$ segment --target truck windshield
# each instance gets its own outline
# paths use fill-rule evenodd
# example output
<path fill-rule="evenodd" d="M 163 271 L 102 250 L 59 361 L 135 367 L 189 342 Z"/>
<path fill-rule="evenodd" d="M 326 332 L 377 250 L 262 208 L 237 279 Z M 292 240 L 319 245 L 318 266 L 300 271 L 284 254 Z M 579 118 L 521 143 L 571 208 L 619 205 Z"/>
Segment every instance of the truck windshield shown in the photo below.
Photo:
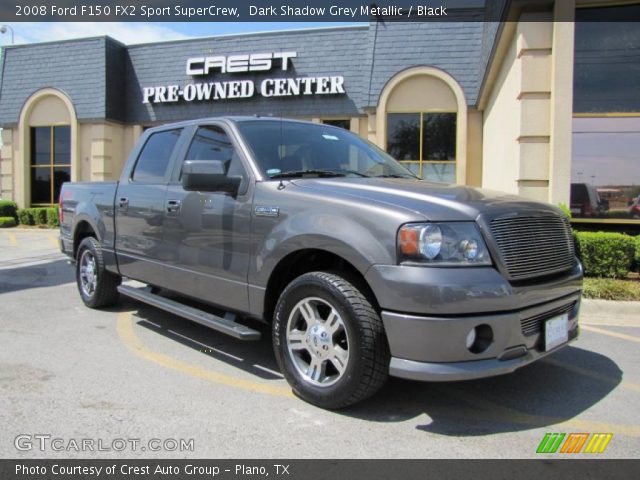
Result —
<path fill-rule="evenodd" d="M 271 120 L 238 121 L 238 128 L 249 146 L 258 165 L 266 177 L 273 179 L 311 176 L 322 177 L 376 177 L 419 178 L 383 151 L 371 143 L 344 129 L 320 124 L 311 124 L 286 121 L 279 122 Z"/>

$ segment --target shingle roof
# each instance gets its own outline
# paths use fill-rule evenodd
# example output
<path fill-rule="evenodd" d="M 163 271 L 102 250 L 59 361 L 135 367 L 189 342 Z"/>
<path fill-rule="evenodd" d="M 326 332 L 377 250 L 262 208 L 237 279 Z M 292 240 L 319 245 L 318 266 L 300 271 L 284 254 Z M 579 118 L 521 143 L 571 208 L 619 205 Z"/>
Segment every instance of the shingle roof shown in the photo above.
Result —
<path fill-rule="evenodd" d="M 481 22 L 381 23 L 372 22 L 368 27 L 347 27 L 240 35 L 125 46 L 108 37 L 101 37 L 5 48 L 3 59 L 3 77 L 0 89 L 0 125 L 8 126 L 17 123 L 23 103 L 37 90 L 47 87 L 57 88 L 71 97 L 79 120 L 108 119 L 130 123 L 167 122 L 207 116 L 256 114 L 286 116 L 359 115 L 367 107 L 375 106 L 383 86 L 396 73 L 414 66 L 434 66 L 448 72 L 460 83 L 469 105 L 475 105 L 486 62 L 487 43 L 494 40 Z M 298 52 L 292 68 L 287 73 L 274 71 L 258 74 L 245 74 L 235 77 L 259 82 L 265 77 L 344 75 L 346 95 L 288 97 L 277 100 L 255 96 L 250 99 L 162 104 L 142 104 L 142 87 L 174 84 L 183 85 L 194 81 L 185 71 L 186 58 L 195 56 L 286 51 Z"/>

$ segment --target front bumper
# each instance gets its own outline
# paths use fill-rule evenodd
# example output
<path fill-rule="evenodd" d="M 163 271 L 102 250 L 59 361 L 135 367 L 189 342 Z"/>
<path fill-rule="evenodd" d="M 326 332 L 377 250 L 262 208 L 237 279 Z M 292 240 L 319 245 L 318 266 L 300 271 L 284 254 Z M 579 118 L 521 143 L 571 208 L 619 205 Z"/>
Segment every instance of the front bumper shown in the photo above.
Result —
<path fill-rule="evenodd" d="M 578 318 L 581 294 L 577 293 L 545 304 L 516 311 L 468 316 L 436 317 L 419 316 L 383 311 L 382 316 L 391 351 L 390 375 L 403 378 L 426 381 L 448 381 L 465 380 L 499 375 L 509 373 L 565 346 L 566 343 L 546 352 L 544 346 L 545 321 L 564 313 L 569 316 L 568 329 L 569 342 L 576 339 L 579 333 Z M 492 333 L 492 340 L 486 350 L 475 354 L 466 347 L 466 339 L 470 330 L 480 325 L 488 326 Z"/>

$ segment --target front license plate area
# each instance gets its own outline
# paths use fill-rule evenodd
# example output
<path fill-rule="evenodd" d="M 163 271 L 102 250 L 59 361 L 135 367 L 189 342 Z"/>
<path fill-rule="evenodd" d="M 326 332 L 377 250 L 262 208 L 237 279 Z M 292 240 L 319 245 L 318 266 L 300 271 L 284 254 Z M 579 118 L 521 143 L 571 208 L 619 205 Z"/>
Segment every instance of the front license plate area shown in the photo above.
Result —
<path fill-rule="evenodd" d="M 545 351 L 549 351 L 567 342 L 568 342 L 568 329 L 569 317 L 566 313 L 548 320 L 545 323 L 545 327 L 544 331 L 545 335 Z"/>

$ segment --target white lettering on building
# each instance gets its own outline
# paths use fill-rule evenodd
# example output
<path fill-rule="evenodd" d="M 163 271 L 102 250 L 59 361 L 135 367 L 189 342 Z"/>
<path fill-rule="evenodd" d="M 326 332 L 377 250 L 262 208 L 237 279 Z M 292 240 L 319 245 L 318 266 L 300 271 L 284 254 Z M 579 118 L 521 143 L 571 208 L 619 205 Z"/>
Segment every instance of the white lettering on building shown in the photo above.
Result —
<path fill-rule="evenodd" d="M 218 71 L 221 73 L 238 73 L 260 71 L 268 71 L 272 69 L 274 65 L 274 61 L 279 62 L 282 70 L 284 71 L 288 70 L 289 64 L 289 60 L 297 57 L 297 52 L 275 52 L 273 53 L 262 53 L 224 56 L 194 57 L 187 59 L 186 66 L 186 74 L 191 76 L 202 75 L 207 75 L 214 71 Z"/>
<path fill-rule="evenodd" d="M 170 103 L 182 101 L 190 102 L 197 101 L 213 101 L 253 97 L 257 93 L 266 98 L 312 95 L 326 95 L 345 94 L 344 76 L 317 76 L 319 77 L 269 78 L 261 80 L 258 89 L 253 80 L 238 80 L 190 83 L 183 86 L 178 85 L 152 86 L 143 88 L 143 104 Z M 214 74 L 228 74 L 269 71 L 279 67 L 280 71 L 287 71 L 291 64 L 291 60 L 297 57 L 297 51 L 262 53 L 221 56 L 191 57 L 186 60 L 186 74 L 190 76 L 204 76 Z"/>

